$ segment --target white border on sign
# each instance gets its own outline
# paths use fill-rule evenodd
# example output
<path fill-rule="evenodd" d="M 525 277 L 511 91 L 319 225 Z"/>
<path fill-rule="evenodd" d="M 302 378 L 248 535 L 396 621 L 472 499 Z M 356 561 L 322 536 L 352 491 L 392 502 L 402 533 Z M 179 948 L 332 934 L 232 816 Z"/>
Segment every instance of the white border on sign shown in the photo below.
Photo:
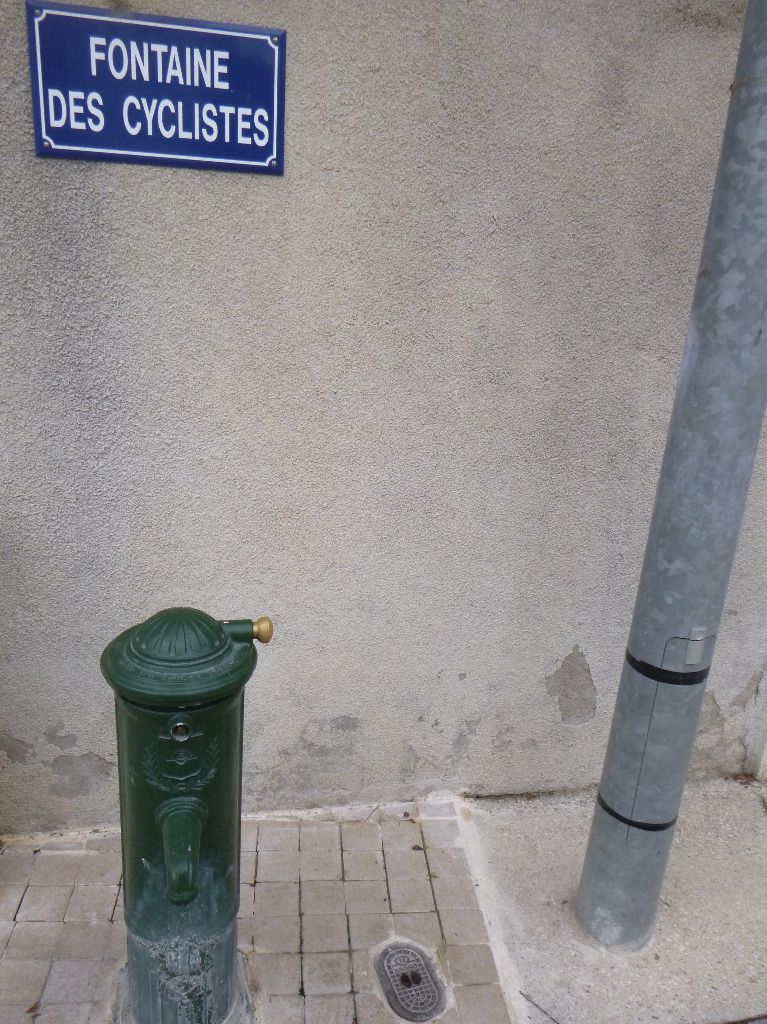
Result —
<path fill-rule="evenodd" d="M 183 161 L 248 166 L 268 166 L 277 157 L 278 116 L 279 47 L 268 33 L 254 33 L 150 21 L 143 21 L 136 18 L 124 19 L 95 14 L 42 9 L 42 14 L 35 13 L 35 38 L 42 140 L 52 149 L 68 152 L 85 152 L 137 157 L 156 158 L 169 161 Z M 166 153 L 139 152 L 135 150 L 124 150 L 68 145 L 57 145 L 45 132 L 45 112 L 38 25 L 48 14 L 58 16 L 100 20 L 115 24 L 137 25 L 212 34 L 220 34 L 228 37 L 235 36 L 266 41 L 275 52 L 274 89 L 274 104 L 275 120 L 272 151 L 264 160 L 252 161 L 210 156 L 170 156 Z"/>

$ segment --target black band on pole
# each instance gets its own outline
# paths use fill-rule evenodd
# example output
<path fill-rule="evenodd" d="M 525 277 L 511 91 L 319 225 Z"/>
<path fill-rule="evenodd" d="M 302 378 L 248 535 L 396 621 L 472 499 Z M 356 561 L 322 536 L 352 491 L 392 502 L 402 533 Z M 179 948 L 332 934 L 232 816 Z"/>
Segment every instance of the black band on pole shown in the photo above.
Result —
<path fill-rule="evenodd" d="M 650 823 L 634 820 L 626 817 L 620 814 L 607 804 L 599 793 L 597 795 L 597 802 L 600 807 L 611 816 L 625 825 L 645 831 L 656 832 L 664 831 L 674 826 L 677 820 L 675 817 L 671 822 L 661 823 Z"/>
<path fill-rule="evenodd" d="M 625 657 L 629 665 L 637 672 L 654 681 L 675 685 L 694 685 L 705 681 L 710 671 L 710 667 L 692 672 L 678 672 L 660 668 L 634 658 L 627 649 Z"/>

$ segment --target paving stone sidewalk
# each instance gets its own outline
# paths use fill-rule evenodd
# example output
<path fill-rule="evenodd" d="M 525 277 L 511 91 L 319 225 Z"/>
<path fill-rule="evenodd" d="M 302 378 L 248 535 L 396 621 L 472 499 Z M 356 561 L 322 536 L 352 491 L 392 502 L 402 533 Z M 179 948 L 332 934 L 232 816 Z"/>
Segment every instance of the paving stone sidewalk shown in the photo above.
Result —
<path fill-rule="evenodd" d="M 470 868 L 463 850 L 452 802 L 377 807 L 330 815 L 243 820 L 238 944 L 247 957 L 259 1024 L 391 1024 L 399 1019 L 387 1006 L 373 967 L 372 953 L 393 937 L 414 941 L 429 952 L 448 986 L 448 1008 L 439 1019 L 444 1024 L 510 1024 Z M 49 837 L 37 844 L 9 841 L 0 854 L 0 1024 L 106 1024 L 110 1019 L 115 981 L 126 954 L 126 934 L 122 911 L 120 842 L 118 833 L 94 833 L 69 837 Z"/>

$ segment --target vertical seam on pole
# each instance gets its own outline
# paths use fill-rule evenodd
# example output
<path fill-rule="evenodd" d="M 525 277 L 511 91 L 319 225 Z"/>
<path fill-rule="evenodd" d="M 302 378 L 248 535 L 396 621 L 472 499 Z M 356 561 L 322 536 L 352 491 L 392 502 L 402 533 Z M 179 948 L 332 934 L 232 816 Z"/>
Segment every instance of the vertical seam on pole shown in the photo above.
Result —
<path fill-rule="evenodd" d="M 656 681 L 654 697 L 647 728 L 647 732 L 640 762 L 637 778 L 635 792 L 632 805 L 630 817 L 633 821 L 636 801 L 641 777 L 642 769 L 645 757 L 651 727 L 655 704 L 656 702 L 660 683 Z M 627 831 L 627 843 L 628 841 L 628 829 Z"/>

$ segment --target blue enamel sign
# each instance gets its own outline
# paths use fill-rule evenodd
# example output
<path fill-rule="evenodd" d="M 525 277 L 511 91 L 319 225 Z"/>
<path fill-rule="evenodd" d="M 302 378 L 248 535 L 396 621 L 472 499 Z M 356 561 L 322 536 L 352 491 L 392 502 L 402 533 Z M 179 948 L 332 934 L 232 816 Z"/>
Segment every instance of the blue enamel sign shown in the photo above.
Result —
<path fill-rule="evenodd" d="M 149 163 L 277 174 L 283 174 L 285 63 L 285 31 L 169 18 L 56 4 L 34 4 L 27 1 L 27 12 L 36 148 L 39 156 Z"/>

